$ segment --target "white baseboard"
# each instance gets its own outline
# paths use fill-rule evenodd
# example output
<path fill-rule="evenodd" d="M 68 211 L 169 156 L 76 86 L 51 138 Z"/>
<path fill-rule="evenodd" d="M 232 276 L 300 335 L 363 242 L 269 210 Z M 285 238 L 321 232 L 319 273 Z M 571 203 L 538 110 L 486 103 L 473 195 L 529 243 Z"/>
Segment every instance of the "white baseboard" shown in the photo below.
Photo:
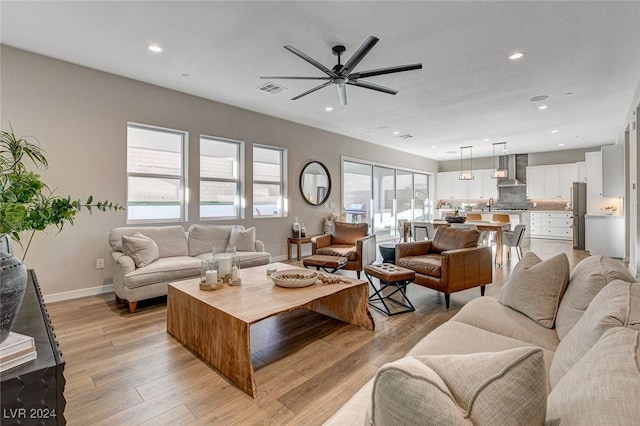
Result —
<path fill-rule="evenodd" d="M 48 303 L 73 299 L 83 297 L 96 295 L 100 294 L 113 292 L 113 284 L 104 284 L 106 285 L 83 289 L 64 292 L 44 295 L 44 299 L 45 303 Z"/>

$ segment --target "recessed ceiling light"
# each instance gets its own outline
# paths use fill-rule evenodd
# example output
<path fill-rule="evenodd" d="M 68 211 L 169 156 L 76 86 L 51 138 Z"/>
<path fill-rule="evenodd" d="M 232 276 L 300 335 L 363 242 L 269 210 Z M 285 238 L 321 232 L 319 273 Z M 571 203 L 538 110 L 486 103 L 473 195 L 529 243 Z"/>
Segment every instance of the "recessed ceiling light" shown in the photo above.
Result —
<path fill-rule="evenodd" d="M 524 53 L 522 52 L 515 52 L 507 58 L 513 61 L 521 59 L 524 55 Z"/>
<path fill-rule="evenodd" d="M 562 147 L 566 145 L 563 143 L 558 144 L 559 147 Z"/>
<path fill-rule="evenodd" d="M 435 149 L 438 147 L 435 145 L 434 145 L 430 148 Z"/>
<path fill-rule="evenodd" d="M 156 44 L 149 44 L 147 48 L 153 52 L 159 53 L 163 51 L 163 48 L 160 46 Z"/>
<path fill-rule="evenodd" d="M 380 130 L 384 130 L 389 128 L 390 127 L 386 125 L 382 125 L 377 128 Z"/>
<path fill-rule="evenodd" d="M 183 73 L 182 76 L 185 77 L 190 77 L 190 74 L 187 73 Z"/>
<path fill-rule="evenodd" d="M 548 107 L 548 105 L 541 105 L 537 107 L 539 108 L 537 109 L 542 110 L 546 110 Z"/>
<path fill-rule="evenodd" d="M 546 95 L 538 95 L 531 98 L 530 97 L 530 101 L 535 102 L 545 100 L 550 96 Z"/>
<path fill-rule="evenodd" d="M 558 132 L 558 130 L 557 129 L 553 129 L 549 132 L 553 134 L 559 133 Z"/>
<path fill-rule="evenodd" d="M 325 107 L 325 111 L 330 112 L 334 110 L 334 108 L 330 106 L 326 106 L 328 107 Z"/>
<path fill-rule="evenodd" d="M 484 142 L 490 142 L 490 139 L 488 138 L 483 139 Z"/>
<path fill-rule="evenodd" d="M 565 92 L 564 95 L 571 95 L 574 93 L 570 92 Z"/>
<path fill-rule="evenodd" d="M 394 135 L 398 135 L 401 133 L 398 131 L 394 131 L 393 133 Z"/>

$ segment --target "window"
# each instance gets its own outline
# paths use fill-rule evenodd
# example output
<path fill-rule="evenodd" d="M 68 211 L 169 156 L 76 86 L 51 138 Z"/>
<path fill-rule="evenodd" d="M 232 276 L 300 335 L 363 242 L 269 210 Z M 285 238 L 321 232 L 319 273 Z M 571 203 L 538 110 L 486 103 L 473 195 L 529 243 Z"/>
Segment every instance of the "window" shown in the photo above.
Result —
<path fill-rule="evenodd" d="M 188 138 L 187 132 L 129 123 L 127 127 L 127 219 L 128 223 L 143 221 L 186 221 L 186 180 L 185 176 L 186 164 L 186 142 Z"/>
<path fill-rule="evenodd" d="M 200 219 L 240 219 L 243 215 L 241 206 L 243 166 L 243 142 L 210 137 L 200 136 Z"/>
<path fill-rule="evenodd" d="M 285 197 L 286 189 L 286 149 L 276 148 L 258 145 L 254 145 L 253 150 L 253 217 L 281 217 L 286 215 Z"/>

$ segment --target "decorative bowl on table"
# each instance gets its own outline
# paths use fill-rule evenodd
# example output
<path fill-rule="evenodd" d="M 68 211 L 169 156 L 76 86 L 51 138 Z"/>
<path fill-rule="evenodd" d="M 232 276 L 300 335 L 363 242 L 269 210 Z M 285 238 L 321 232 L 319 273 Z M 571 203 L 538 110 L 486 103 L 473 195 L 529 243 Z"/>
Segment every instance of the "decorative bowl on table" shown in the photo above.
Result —
<path fill-rule="evenodd" d="M 451 223 L 464 223 L 466 220 L 466 216 L 448 216 L 446 217 L 445 218 L 446 222 Z"/>
<path fill-rule="evenodd" d="M 275 272 L 271 274 L 272 281 L 277 285 L 281 287 L 295 288 L 296 287 L 304 287 L 309 286 L 315 283 L 318 277 L 318 273 L 314 271 L 310 271 L 305 269 L 287 269 Z"/>

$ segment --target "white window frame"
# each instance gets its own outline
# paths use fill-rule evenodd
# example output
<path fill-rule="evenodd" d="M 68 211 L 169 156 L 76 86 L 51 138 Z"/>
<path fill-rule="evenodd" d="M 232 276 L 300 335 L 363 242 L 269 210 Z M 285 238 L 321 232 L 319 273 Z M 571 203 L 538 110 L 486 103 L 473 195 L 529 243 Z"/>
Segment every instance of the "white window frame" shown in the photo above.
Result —
<path fill-rule="evenodd" d="M 129 219 L 129 177 L 139 177 L 163 179 L 176 179 L 176 176 L 172 175 L 132 172 L 128 171 L 129 158 L 127 154 L 127 219 L 126 224 L 164 223 L 175 223 L 186 222 L 188 219 L 188 199 L 187 195 L 188 189 L 188 181 L 187 177 L 188 167 L 188 147 L 189 135 L 188 131 L 181 130 L 162 127 L 133 122 L 127 122 L 127 130 L 131 127 L 146 130 L 176 134 L 181 136 L 181 175 L 179 178 L 180 186 L 179 193 L 180 217 L 169 219 Z M 127 138 L 127 150 L 128 152 L 129 142 Z"/>
<path fill-rule="evenodd" d="M 288 170 L 287 166 L 288 162 L 288 152 L 286 148 L 261 144 L 253 143 L 252 150 L 252 173 L 255 169 L 255 148 L 267 149 L 280 152 L 280 174 L 281 178 L 279 184 L 281 188 L 281 197 L 280 204 L 281 214 L 277 215 L 257 215 L 255 209 L 255 196 L 253 193 L 253 185 L 258 184 L 274 185 L 278 182 L 256 180 L 253 172 L 252 189 L 252 218 L 257 219 L 282 218 L 288 216 Z"/>
<path fill-rule="evenodd" d="M 202 142 L 207 140 L 237 145 L 238 163 L 238 176 L 236 179 L 214 178 L 199 177 L 200 185 L 203 181 L 210 182 L 229 182 L 237 184 L 236 204 L 238 213 L 234 216 L 224 216 L 210 217 L 201 215 L 201 205 L 202 201 L 199 192 L 198 197 L 198 203 L 199 219 L 202 221 L 213 221 L 228 220 L 245 219 L 245 213 L 244 196 L 245 180 L 244 178 L 245 174 L 244 170 L 245 158 L 245 145 L 244 141 L 223 138 L 205 135 L 200 135 L 199 143 L 201 153 L 202 150 Z M 202 158 L 202 154 L 200 153 L 200 162 Z"/>

